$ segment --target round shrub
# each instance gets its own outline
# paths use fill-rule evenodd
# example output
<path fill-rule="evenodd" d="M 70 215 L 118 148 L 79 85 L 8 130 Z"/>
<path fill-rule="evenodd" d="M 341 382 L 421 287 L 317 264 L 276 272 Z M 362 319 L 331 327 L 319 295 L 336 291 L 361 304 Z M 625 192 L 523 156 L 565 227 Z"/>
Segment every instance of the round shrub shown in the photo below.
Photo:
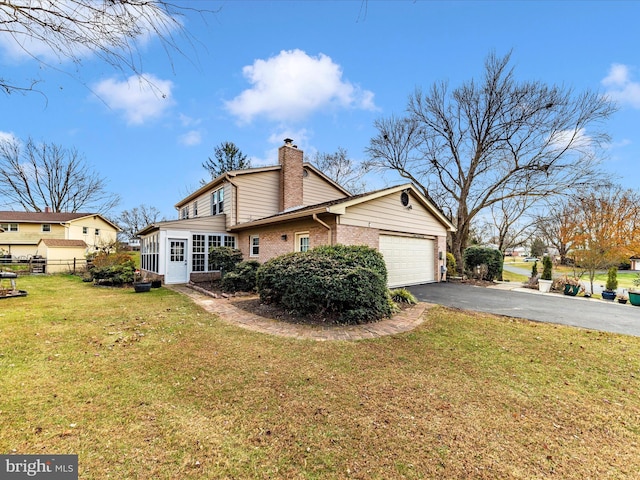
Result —
<path fill-rule="evenodd" d="M 477 268 L 485 264 L 486 268 L 480 268 L 481 274 L 480 279 L 490 281 L 501 277 L 503 265 L 503 254 L 498 250 L 485 247 L 473 246 L 465 249 L 463 256 L 465 267 L 470 274 Z"/>
<path fill-rule="evenodd" d="M 390 315 L 391 310 L 386 282 L 387 274 L 383 257 L 379 252 L 368 247 L 336 245 L 319 247 L 303 253 L 292 253 L 269 260 L 257 270 L 257 287 L 262 301 L 266 303 L 275 303 L 294 313 L 305 315 L 317 313 L 335 315 L 339 322 L 351 324 L 377 320 Z"/>
<path fill-rule="evenodd" d="M 236 265 L 242 261 L 242 253 L 240 250 L 229 247 L 211 247 L 209 254 L 209 270 L 221 270 L 225 275 L 225 272 L 231 272 L 235 270 Z"/>
<path fill-rule="evenodd" d="M 240 291 L 245 292 L 249 292 L 254 290 L 256 286 L 256 273 L 261 264 L 254 260 L 239 262 L 235 267 L 235 270 L 224 275 L 221 281 L 221 287 L 224 292 L 235 292 Z"/>

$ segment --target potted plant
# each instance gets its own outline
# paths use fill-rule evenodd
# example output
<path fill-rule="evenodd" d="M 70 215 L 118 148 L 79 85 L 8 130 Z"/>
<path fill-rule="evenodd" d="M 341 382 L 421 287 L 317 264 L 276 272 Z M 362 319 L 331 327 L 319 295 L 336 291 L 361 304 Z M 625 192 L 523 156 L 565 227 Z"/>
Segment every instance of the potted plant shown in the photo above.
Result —
<path fill-rule="evenodd" d="M 617 299 L 618 303 L 622 304 L 626 304 L 628 300 L 628 296 L 624 292 L 618 296 Z"/>
<path fill-rule="evenodd" d="M 140 271 L 136 270 L 134 273 L 134 279 L 133 283 L 135 293 L 149 292 L 151 289 L 152 283 L 142 276 Z"/>
<path fill-rule="evenodd" d="M 629 290 L 628 293 L 629 301 L 632 305 L 636 306 L 640 306 L 640 273 L 638 273 L 633 281 L 634 288 Z"/>
<path fill-rule="evenodd" d="M 578 278 L 574 277 L 563 277 L 563 294 L 570 296 L 576 296 L 583 288 Z"/>
<path fill-rule="evenodd" d="M 539 291 L 547 294 L 550 290 L 552 282 L 552 259 L 548 255 L 543 258 L 543 272 L 541 277 L 538 282 L 539 284 Z"/>
<path fill-rule="evenodd" d="M 609 267 L 607 281 L 605 286 L 605 290 L 603 290 L 602 294 L 602 298 L 606 300 L 614 300 L 616 296 L 616 290 L 618 286 L 617 275 L 617 267 L 615 266 Z"/>

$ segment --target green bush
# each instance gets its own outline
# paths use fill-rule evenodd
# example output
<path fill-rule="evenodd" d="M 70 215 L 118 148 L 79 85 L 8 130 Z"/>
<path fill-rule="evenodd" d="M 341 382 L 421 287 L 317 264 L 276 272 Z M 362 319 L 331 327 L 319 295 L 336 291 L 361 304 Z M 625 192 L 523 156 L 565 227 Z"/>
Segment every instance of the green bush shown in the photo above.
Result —
<path fill-rule="evenodd" d="M 607 291 L 616 291 L 618 287 L 617 272 L 617 266 L 613 266 L 609 268 L 608 273 L 607 281 L 605 286 Z"/>
<path fill-rule="evenodd" d="M 406 289 L 402 288 L 400 289 L 391 290 L 390 293 L 392 300 L 396 303 L 404 303 L 412 305 L 417 304 L 417 300 L 413 294 Z"/>
<path fill-rule="evenodd" d="M 481 279 L 491 281 L 501 277 L 503 265 L 503 254 L 498 250 L 485 247 L 476 246 L 472 246 L 465 249 L 463 256 L 465 267 L 468 273 L 473 275 L 475 268 L 485 265 L 486 269 L 481 267 Z"/>
<path fill-rule="evenodd" d="M 336 316 L 340 323 L 360 323 L 380 319 L 391 314 L 391 306 L 386 285 L 387 272 L 383 257 L 379 252 L 368 247 L 336 245 L 318 247 L 307 252 L 289 254 L 269 260 L 257 270 L 257 286 L 262 302 L 279 304 L 288 310 L 301 315 L 322 313 Z"/>
<path fill-rule="evenodd" d="M 538 274 L 537 261 L 535 261 L 532 267 L 531 274 L 531 278 L 534 279 L 536 278 Z"/>
<path fill-rule="evenodd" d="M 134 276 L 136 269 L 135 262 L 129 254 L 116 253 L 118 254 L 101 254 L 96 256 L 94 260 L 94 265 L 89 272 L 95 284 L 118 286 L 134 282 Z"/>
<path fill-rule="evenodd" d="M 446 258 L 446 263 L 447 271 L 449 276 L 452 276 L 456 274 L 457 263 L 455 257 L 452 253 L 448 252 L 447 251 Z"/>
<path fill-rule="evenodd" d="M 541 278 L 543 280 L 552 280 L 552 261 L 549 255 L 543 257 L 543 272 Z"/>
<path fill-rule="evenodd" d="M 221 270 L 223 274 L 234 271 L 237 264 L 242 261 L 242 251 L 228 247 L 211 247 L 209 254 L 209 270 Z"/>
<path fill-rule="evenodd" d="M 221 287 L 224 292 L 235 292 L 240 291 L 245 292 L 249 292 L 254 290 L 256 286 L 256 274 L 259 267 L 260 267 L 260 263 L 254 260 L 239 262 L 235 267 L 235 270 L 227 273 L 225 273 L 221 281 Z"/>

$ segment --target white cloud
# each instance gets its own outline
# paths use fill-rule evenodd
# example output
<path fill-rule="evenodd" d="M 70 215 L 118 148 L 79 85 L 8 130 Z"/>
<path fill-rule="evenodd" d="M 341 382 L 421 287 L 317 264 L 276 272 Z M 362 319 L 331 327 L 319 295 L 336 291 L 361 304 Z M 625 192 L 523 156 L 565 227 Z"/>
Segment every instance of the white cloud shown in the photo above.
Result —
<path fill-rule="evenodd" d="M 0 131 L 0 142 L 18 143 L 20 142 L 19 140 L 13 133 L 9 132 Z"/>
<path fill-rule="evenodd" d="M 31 0 L 27 2 L 13 2 L 24 8 L 14 9 L 15 5 L 0 6 L 0 17 L 6 17 L 4 34 L 0 36 L 0 47 L 11 58 L 38 58 L 45 61 L 62 60 L 76 61 L 93 53 L 106 57 L 105 51 L 110 50 L 120 52 L 134 50 L 139 45 L 143 45 L 156 36 L 170 36 L 172 31 L 180 25 L 179 19 L 169 16 L 165 9 L 151 3 L 137 5 L 133 3 L 105 2 L 98 5 L 93 2 L 79 2 L 75 0 Z"/>
<path fill-rule="evenodd" d="M 120 82 L 112 78 L 104 80 L 93 86 L 94 91 L 111 109 L 123 112 L 128 124 L 140 125 L 148 120 L 160 117 L 174 103 L 171 96 L 173 84 L 170 80 L 162 80 L 152 75 L 145 74 L 141 77 L 131 76 L 125 81 Z"/>
<path fill-rule="evenodd" d="M 179 137 L 179 143 L 186 146 L 192 146 L 199 145 L 202 141 L 202 135 L 201 131 L 197 130 L 192 130 L 184 134 Z"/>
<path fill-rule="evenodd" d="M 626 104 L 636 108 L 640 109 L 640 82 L 632 80 L 631 70 L 629 66 L 621 64 L 612 64 L 608 74 L 601 82 L 607 89 L 607 96 L 613 100 L 622 104 Z"/>
<path fill-rule="evenodd" d="M 323 53 L 314 58 L 299 49 L 288 51 L 282 51 L 277 55 L 266 60 L 256 60 L 252 65 L 243 67 L 243 75 L 253 86 L 226 103 L 226 109 L 243 122 L 249 122 L 259 115 L 277 121 L 302 119 L 316 111 L 331 108 L 355 108 L 369 110 L 374 110 L 373 93 L 359 88 L 348 81 L 342 79 L 342 68 Z"/>
<path fill-rule="evenodd" d="M 587 135 L 585 129 L 582 128 L 577 131 L 571 130 L 566 130 L 555 132 L 550 139 L 550 144 L 556 148 L 562 150 L 568 147 L 572 150 L 586 153 L 591 151 L 592 149 L 593 142 L 591 137 Z"/>

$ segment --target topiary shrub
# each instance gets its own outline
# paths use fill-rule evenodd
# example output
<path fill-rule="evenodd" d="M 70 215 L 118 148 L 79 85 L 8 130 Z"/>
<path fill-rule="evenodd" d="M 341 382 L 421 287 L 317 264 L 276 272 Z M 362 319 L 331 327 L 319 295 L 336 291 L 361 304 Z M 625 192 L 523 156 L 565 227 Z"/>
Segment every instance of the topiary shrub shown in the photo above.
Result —
<path fill-rule="evenodd" d="M 464 250 L 463 256 L 465 268 L 469 274 L 473 276 L 477 266 L 480 273 L 479 278 L 482 280 L 492 281 L 501 277 L 503 265 L 503 254 L 498 250 L 485 247 L 471 246 Z M 485 264 L 486 268 L 481 267 Z"/>
<path fill-rule="evenodd" d="M 607 281 L 605 287 L 607 291 L 616 291 L 618 287 L 617 272 L 617 266 L 613 266 L 609 268 L 608 273 Z"/>
<path fill-rule="evenodd" d="M 211 247 L 209 254 L 209 270 L 221 270 L 223 274 L 234 271 L 236 265 L 242 261 L 243 256 L 240 250 L 227 247 Z"/>
<path fill-rule="evenodd" d="M 234 271 L 226 273 L 221 280 L 221 287 L 224 292 L 235 292 L 239 291 L 244 292 L 249 292 L 254 290 L 256 286 L 256 274 L 259 267 L 260 267 L 260 263 L 254 260 L 247 261 L 244 261 L 237 264 Z"/>
<path fill-rule="evenodd" d="M 543 257 L 543 272 L 541 278 L 543 280 L 552 280 L 552 261 L 549 255 Z"/>
<path fill-rule="evenodd" d="M 377 320 L 390 315 L 391 309 L 386 281 L 387 277 L 386 266 L 380 253 L 368 247 L 336 245 L 318 247 L 303 253 L 292 253 L 269 260 L 257 270 L 257 286 L 262 302 L 278 304 L 292 312 L 303 315 L 322 313 L 335 316 L 338 322 L 351 324 Z"/>
<path fill-rule="evenodd" d="M 531 274 L 531 279 L 537 279 L 538 274 L 537 261 L 535 261 L 532 267 Z"/>
<path fill-rule="evenodd" d="M 455 257 L 452 253 L 448 252 L 447 251 L 446 258 L 446 263 L 447 271 L 449 276 L 452 276 L 456 274 L 457 263 Z"/>

